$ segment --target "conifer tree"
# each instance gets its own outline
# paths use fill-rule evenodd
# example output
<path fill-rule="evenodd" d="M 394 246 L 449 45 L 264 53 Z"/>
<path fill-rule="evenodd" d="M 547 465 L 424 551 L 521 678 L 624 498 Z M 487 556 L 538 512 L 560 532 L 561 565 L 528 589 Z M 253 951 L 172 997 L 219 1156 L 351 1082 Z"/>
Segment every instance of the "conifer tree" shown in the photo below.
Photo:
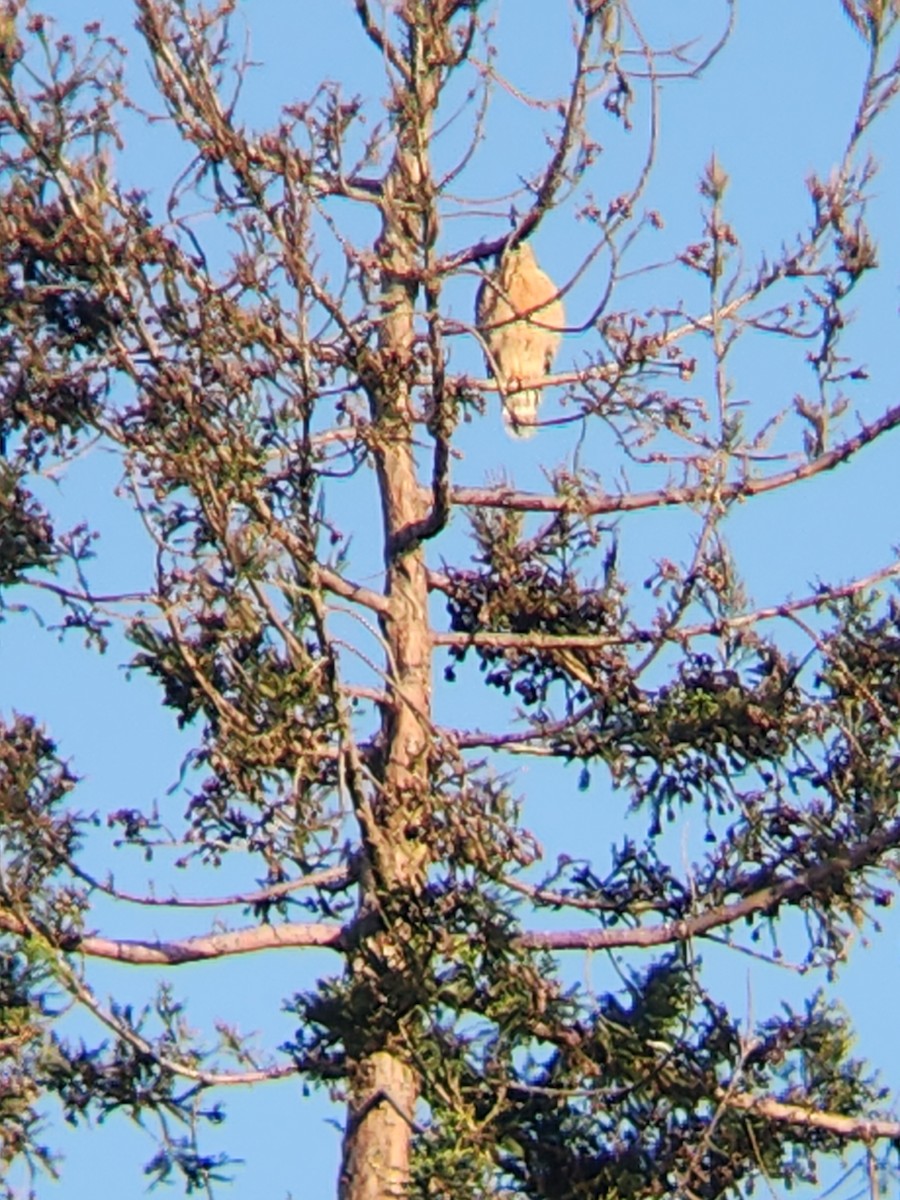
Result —
<path fill-rule="evenodd" d="M 896 4 L 845 2 L 847 43 L 868 52 L 858 105 L 828 173 L 809 178 L 809 219 L 755 262 L 729 213 L 729 164 L 742 150 L 719 146 L 702 176 L 697 234 L 657 267 L 650 239 L 666 217 L 646 205 L 660 141 L 680 134 L 658 119 L 668 92 L 704 82 L 730 44 L 735 10 L 667 42 L 646 0 L 546 0 L 530 28 L 488 0 L 347 0 L 358 30 L 343 80 L 297 78 L 260 129 L 243 119 L 242 87 L 255 72 L 240 30 L 263 15 L 236 0 L 133 0 L 140 52 L 150 64 L 157 108 L 135 110 L 124 51 L 100 26 L 55 25 L 23 0 L 5 0 L 0 22 L 0 600 L 7 633 L 52 610 L 53 631 L 156 693 L 190 745 L 172 795 L 145 795 L 139 771 L 121 782 L 121 807 L 95 815 L 81 801 L 77 747 L 60 747 L 40 712 L 21 712 L 15 678 L 4 678 L 0 755 L 0 1161 L 8 1171 L 56 1171 L 48 1113 L 79 1122 L 120 1112 L 160 1130 L 149 1175 L 209 1192 L 230 1166 L 204 1145 L 204 1122 L 220 1120 L 230 1086 L 293 1078 L 344 1105 L 340 1200 L 736 1196 L 757 1180 L 790 1187 L 853 1146 L 885 1169 L 900 1128 L 869 1068 L 851 1056 L 851 1019 L 835 1006 L 834 982 L 854 927 L 876 930 L 900 847 L 897 752 L 900 676 L 896 562 L 754 605 L 728 537 L 735 509 L 754 519 L 764 495 L 792 496 L 889 437 L 900 420 L 845 339 L 856 284 L 879 265 L 866 219 L 874 169 L 866 144 L 900 88 Z M 288 1044 L 254 1049 L 226 1025 L 198 1033 L 178 1000 L 179 970 L 216 973 L 216 959 L 243 954 L 249 981 L 258 957 L 317 949 L 333 960 L 311 988 L 259 997 L 260 1022 L 287 1004 L 296 1031 Z M 500 342 L 473 319 L 476 292 L 520 243 L 536 246 L 567 323 L 554 373 L 525 380 L 480 366 Z M 133 513 L 143 569 L 109 560 L 93 528 L 62 519 L 55 485 L 92 456 L 117 463 L 116 504 Z M 777 960 L 802 941 L 798 963 L 812 981 L 804 1004 L 748 1014 L 725 1001 L 707 961 Z M 534 832 L 554 806 L 547 779 L 613 814 L 619 833 L 610 849 L 563 827 L 551 855 Z M 570 30 L 570 72 L 550 97 L 505 71 L 505 46 Z M 177 146 L 171 180 L 125 168 L 120 130 L 136 113 L 167 127 Z M 746 395 L 733 362 L 746 344 L 763 363 L 772 344 L 808 365 L 808 388 L 784 401 L 775 356 L 767 395 Z M 168 979 L 140 1013 L 94 983 L 97 962 L 165 966 Z M 623 564 L 648 512 L 677 511 L 691 552 L 654 547 L 651 577 L 636 580 Z M 510 137 L 494 106 L 516 110 L 506 197 L 492 201 L 483 180 L 493 138 Z M 499 413 L 515 388 L 543 398 L 527 445 L 506 437 Z M 178 911 L 195 919 L 190 936 L 126 934 L 145 909 L 159 930 Z M 606 142 L 641 148 L 631 176 L 606 168 Z M 486 482 L 466 468 L 474 428 L 497 468 Z M 379 64 L 382 95 L 356 94 L 354 62 Z M 517 487 L 515 472 L 536 455 L 544 486 Z M 109 874 L 88 870 L 85 850 L 108 846 Z M 87 1015 L 85 1039 L 66 1032 L 73 1010 Z M 548 249 L 566 239 L 579 249 L 562 263 Z M 523 337 L 542 319 L 517 307 Z"/>

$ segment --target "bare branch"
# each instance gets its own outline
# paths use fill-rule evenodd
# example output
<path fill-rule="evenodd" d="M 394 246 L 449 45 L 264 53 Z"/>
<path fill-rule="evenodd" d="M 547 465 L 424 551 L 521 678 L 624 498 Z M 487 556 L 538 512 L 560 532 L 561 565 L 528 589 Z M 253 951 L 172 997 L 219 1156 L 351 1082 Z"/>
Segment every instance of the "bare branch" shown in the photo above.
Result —
<path fill-rule="evenodd" d="M 302 877 L 247 892 L 212 897 L 184 898 L 175 896 L 161 897 L 150 895 L 141 895 L 120 890 L 111 883 L 105 883 L 82 869 L 74 862 L 69 862 L 69 867 L 75 875 L 91 887 L 117 900 L 145 907 L 212 908 L 240 905 L 262 905 L 275 902 L 301 889 L 319 887 L 331 890 L 348 886 L 353 882 L 354 874 L 352 868 L 342 866 L 313 872 Z"/>
<path fill-rule="evenodd" d="M 845 1116 L 841 1114 L 808 1109 L 798 1105 L 787 1103 L 768 1097 L 754 1097 L 749 1095 L 728 1093 L 723 1089 L 717 1094 L 726 1106 L 761 1116 L 777 1122 L 824 1130 L 840 1137 L 870 1143 L 884 1138 L 897 1139 L 900 1135 L 900 1121 Z"/>
<path fill-rule="evenodd" d="M 523 492 L 504 486 L 489 488 L 457 487 L 452 490 L 452 502 L 458 505 L 501 508 L 518 511 L 543 512 L 572 512 L 594 515 L 696 504 L 710 498 L 710 483 L 687 486 L 670 486 L 647 492 L 622 493 L 614 495 L 586 491 L 564 496 Z M 793 469 L 764 478 L 748 478 L 716 485 L 715 496 L 721 502 L 746 499 L 771 492 L 823 473 L 851 459 L 858 451 L 874 442 L 886 432 L 900 426 L 900 404 L 887 410 L 882 416 L 836 447 Z"/>
<path fill-rule="evenodd" d="M 278 925 L 267 925 L 220 933 L 213 933 L 171 941 L 116 939 L 95 935 L 70 935 L 62 947 L 67 952 L 77 952 L 89 957 L 106 959 L 141 966 L 176 965 L 231 956 L 268 949 L 321 947 L 341 951 L 349 932 L 342 925 L 285 923 Z M 17 934 L 26 934 L 30 930 L 28 924 L 10 912 L 0 912 L 0 929 Z"/>
<path fill-rule="evenodd" d="M 527 932 L 517 937 L 517 944 L 525 947 L 555 950 L 597 950 L 622 947 L 648 947 L 684 942 L 758 913 L 768 914 L 784 903 L 796 903 L 814 894 L 817 889 L 875 863 L 889 850 L 900 846 L 900 820 L 878 831 L 856 846 L 821 861 L 814 866 L 791 877 L 754 890 L 736 902 L 718 906 L 692 916 L 651 927 L 537 932 Z"/>

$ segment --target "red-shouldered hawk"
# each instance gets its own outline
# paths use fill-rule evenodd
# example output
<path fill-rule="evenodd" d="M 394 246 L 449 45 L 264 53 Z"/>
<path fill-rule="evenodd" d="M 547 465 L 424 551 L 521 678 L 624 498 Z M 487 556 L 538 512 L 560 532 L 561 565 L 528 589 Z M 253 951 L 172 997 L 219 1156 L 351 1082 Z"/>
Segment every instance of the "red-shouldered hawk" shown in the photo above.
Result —
<path fill-rule="evenodd" d="M 533 380 L 548 373 L 558 347 L 565 322 L 564 308 L 553 282 L 538 266 L 532 248 L 524 242 L 505 252 L 497 272 L 482 283 L 476 301 L 476 321 L 489 354 L 486 358 L 488 372 L 496 377 L 501 388 L 504 422 L 509 433 L 521 437 L 533 436 L 541 392 L 539 388 L 521 389 L 518 385 L 524 380 Z"/>

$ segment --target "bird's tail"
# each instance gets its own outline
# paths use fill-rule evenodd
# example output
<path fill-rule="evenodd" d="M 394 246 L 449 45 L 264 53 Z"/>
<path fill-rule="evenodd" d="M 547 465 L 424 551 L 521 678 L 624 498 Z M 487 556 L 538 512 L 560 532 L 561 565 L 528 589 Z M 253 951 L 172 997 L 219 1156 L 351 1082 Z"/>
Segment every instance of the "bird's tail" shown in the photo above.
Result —
<path fill-rule="evenodd" d="M 528 389 L 509 393 L 503 400 L 503 419 L 507 432 L 512 436 L 525 439 L 533 437 L 536 431 L 536 419 L 541 397 L 540 389 Z"/>

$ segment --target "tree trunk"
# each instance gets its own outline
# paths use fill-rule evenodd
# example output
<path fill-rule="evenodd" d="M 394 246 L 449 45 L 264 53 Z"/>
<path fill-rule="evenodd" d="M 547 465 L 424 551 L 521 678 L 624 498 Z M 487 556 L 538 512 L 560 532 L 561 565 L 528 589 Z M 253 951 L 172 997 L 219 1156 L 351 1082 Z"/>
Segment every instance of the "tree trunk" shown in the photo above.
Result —
<path fill-rule="evenodd" d="M 341 1200 L 385 1200 L 408 1196 L 411 1125 L 419 1084 L 412 1069 L 395 1055 L 385 1051 L 378 1051 L 368 1056 L 360 1065 L 353 1087 L 353 1095 L 349 1104 L 344 1143 L 344 1154 L 339 1192 Z"/>
<path fill-rule="evenodd" d="M 360 910 L 371 910 L 386 893 L 415 892 L 422 887 L 427 867 L 427 847 L 410 835 L 428 798 L 428 756 L 431 722 L 431 648 L 426 571 L 423 550 L 408 535 L 427 511 L 427 501 L 418 480 L 413 450 L 412 391 L 418 368 L 414 352 L 414 313 L 422 264 L 436 232 L 428 163 L 429 136 L 440 83 L 438 66 L 424 67 L 423 30 L 415 3 L 405 13 L 408 60 L 413 81 L 396 118 L 397 149 L 385 179 L 382 201 L 383 225 L 377 248 L 382 270 L 381 310 L 377 351 L 365 374 L 375 428 L 374 453 L 382 510 L 387 594 L 392 607 L 382 624 L 392 694 L 382 713 L 383 755 L 380 794 L 374 799 L 375 829 L 365 830 L 369 860 L 361 883 Z M 408 1195 L 413 1121 L 419 1086 L 416 1073 L 390 1044 L 353 1064 L 340 1187 L 340 1200 L 383 1200 Z M 386 931 L 363 947 L 370 965 L 374 954 L 389 964 L 400 960 Z"/>
<path fill-rule="evenodd" d="M 361 886 L 360 911 L 378 906 L 378 890 L 417 890 L 423 878 L 420 844 L 409 840 L 407 831 L 425 795 L 431 692 L 426 572 L 421 549 L 398 551 L 405 530 L 420 517 L 421 509 L 408 420 L 399 420 L 376 457 L 382 498 L 386 552 L 386 591 L 393 609 L 383 626 L 393 677 L 392 700 L 383 713 L 384 753 L 383 790 L 373 806 L 379 826 L 367 837 L 369 861 Z M 407 1194 L 411 1135 L 418 1082 L 412 1069 L 387 1048 L 373 1052 L 356 1065 L 346 1125 L 340 1195 L 342 1200 L 382 1200 Z M 374 954 L 392 961 L 388 932 L 370 940 L 364 950 L 370 962 Z"/>

